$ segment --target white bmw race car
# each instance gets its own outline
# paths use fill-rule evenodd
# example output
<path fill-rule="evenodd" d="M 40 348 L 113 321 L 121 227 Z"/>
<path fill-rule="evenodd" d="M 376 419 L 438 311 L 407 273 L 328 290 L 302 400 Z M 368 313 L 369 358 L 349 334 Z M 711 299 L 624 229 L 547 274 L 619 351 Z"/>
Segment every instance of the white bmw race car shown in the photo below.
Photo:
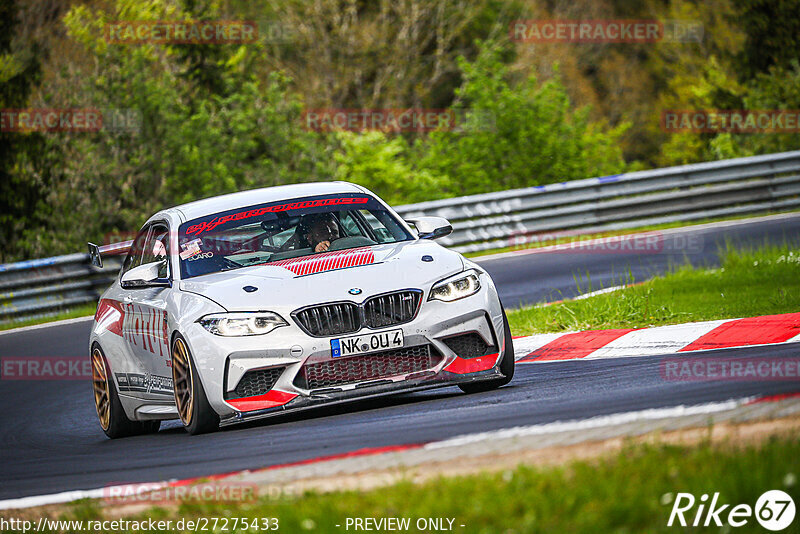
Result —
<path fill-rule="evenodd" d="M 89 341 L 94 397 L 100 424 L 110 438 L 158 431 L 161 420 L 179 418 L 191 434 L 212 431 L 223 425 L 366 397 L 454 385 L 466 392 L 486 391 L 507 384 L 514 374 L 514 355 L 508 323 L 491 278 L 479 266 L 432 241 L 453 231 L 447 220 L 430 216 L 403 221 L 386 203 L 362 187 L 342 181 L 274 187 L 219 196 L 160 211 L 151 217 L 134 239 L 118 277 L 100 299 Z M 102 265 L 97 245 L 88 244 L 94 264 Z"/>

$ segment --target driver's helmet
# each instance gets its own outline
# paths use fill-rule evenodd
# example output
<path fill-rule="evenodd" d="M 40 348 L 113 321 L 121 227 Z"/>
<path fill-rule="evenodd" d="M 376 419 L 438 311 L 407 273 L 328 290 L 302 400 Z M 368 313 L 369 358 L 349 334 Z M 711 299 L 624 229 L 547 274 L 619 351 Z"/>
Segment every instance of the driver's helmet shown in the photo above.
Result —
<path fill-rule="evenodd" d="M 309 240 L 309 234 L 311 230 L 315 225 L 323 223 L 332 223 L 338 227 L 336 219 L 333 213 L 329 212 L 322 212 L 324 213 L 307 214 L 302 216 L 298 224 L 298 232 L 302 240 L 306 242 L 308 246 L 314 246 Z"/>

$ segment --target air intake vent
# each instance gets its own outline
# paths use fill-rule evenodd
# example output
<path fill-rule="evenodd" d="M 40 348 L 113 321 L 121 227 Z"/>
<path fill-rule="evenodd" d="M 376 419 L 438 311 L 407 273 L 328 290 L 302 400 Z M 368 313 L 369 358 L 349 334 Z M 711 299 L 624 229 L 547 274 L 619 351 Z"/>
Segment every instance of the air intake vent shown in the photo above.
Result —
<path fill-rule="evenodd" d="M 489 346 L 480 335 L 475 332 L 464 334 L 444 339 L 443 342 L 458 356 L 462 358 L 468 359 L 480 357 L 497 351 L 495 347 Z"/>
<path fill-rule="evenodd" d="M 226 392 L 225 399 L 245 398 L 265 394 L 271 390 L 283 372 L 286 367 L 272 367 L 274 368 L 252 370 L 245 373 L 239 382 L 234 392 Z"/>
<path fill-rule="evenodd" d="M 295 385 L 307 389 L 315 389 L 332 387 L 418 372 L 434 368 L 441 360 L 441 355 L 429 345 L 418 346 L 357 356 L 341 358 L 305 365 L 295 380 Z"/>

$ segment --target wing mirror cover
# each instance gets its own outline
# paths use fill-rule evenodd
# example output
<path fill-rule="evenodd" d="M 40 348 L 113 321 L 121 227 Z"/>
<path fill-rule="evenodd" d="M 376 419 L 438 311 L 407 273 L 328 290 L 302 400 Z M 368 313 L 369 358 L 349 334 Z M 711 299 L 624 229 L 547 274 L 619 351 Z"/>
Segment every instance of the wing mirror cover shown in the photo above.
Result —
<path fill-rule="evenodd" d="M 409 218 L 407 221 L 415 226 L 418 232 L 420 239 L 437 239 L 449 235 L 454 229 L 447 219 L 440 217 L 426 217 Z"/>
<path fill-rule="evenodd" d="M 160 260 L 135 267 L 126 272 L 121 279 L 121 286 L 126 289 L 149 287 L 171 287 L 171 281 L 167 278 L 159 278 L 159 273 L 167 260 Z"/>

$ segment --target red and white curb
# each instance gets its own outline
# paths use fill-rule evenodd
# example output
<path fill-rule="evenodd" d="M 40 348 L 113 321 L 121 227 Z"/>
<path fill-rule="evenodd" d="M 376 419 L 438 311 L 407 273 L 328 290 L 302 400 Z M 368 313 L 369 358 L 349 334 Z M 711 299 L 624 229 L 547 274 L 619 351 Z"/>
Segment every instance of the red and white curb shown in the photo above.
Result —
<path fill-rule="evenodd" d="M 659 355 L 759 345 L 800 342 L 800 313 L 784 314 L 737 319 L 709 321 L 640 329 L 617 329 L 533 335 L 514 339 L 515 358 L 518 363 L 534 363 L 580 359 L 599 359 Z"/>

